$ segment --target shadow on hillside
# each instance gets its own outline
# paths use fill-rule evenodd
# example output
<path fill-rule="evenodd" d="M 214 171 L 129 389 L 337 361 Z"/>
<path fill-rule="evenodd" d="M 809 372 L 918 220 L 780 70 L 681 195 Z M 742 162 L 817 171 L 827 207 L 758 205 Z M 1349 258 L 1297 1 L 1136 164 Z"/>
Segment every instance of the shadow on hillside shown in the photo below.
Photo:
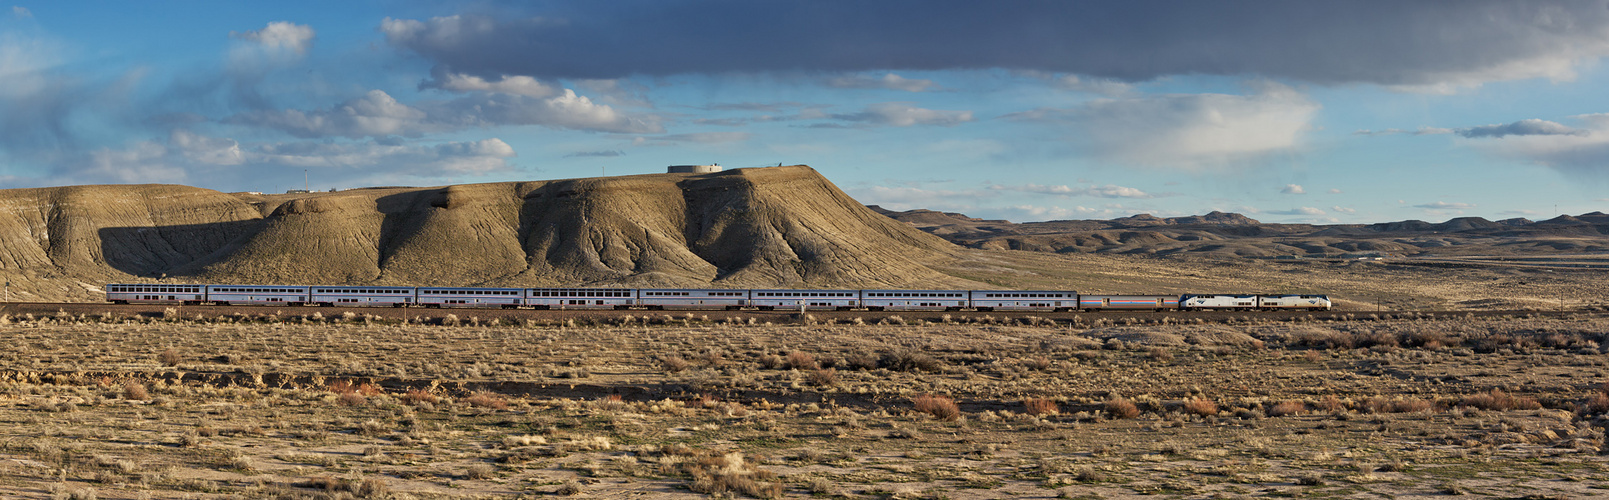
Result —
<path fill-rule="evenodd" d="M 198 224 L 146 227 L 109 227 L 98 230 L 100 253 L 107 265 L 119 271 L 136 276 L 156 278 L 197 274 L 209 264 L 227 258 L 247 239 L 261 230 L 265 223 L 264 218 L 251 220 Z"/>

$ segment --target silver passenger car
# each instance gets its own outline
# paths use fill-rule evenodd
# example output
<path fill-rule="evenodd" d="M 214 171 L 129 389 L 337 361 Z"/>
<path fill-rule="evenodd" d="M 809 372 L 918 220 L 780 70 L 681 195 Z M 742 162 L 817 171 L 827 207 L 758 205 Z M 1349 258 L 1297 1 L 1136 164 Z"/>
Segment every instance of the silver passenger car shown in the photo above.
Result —
<path fill-rule="evenodd" d="M 1272 310 L 1303 310 L 1326 311 L 1331 309 L 1332 304 L 1326 295 L 1308 294 L 1285 294 L 1281 295 L 1258 295 L 1259 309 Z"/>
<path fill-rule="evenodd" d="M 860 307 L 860 290 L 815 290 L 793 289 L 764 289 L 751 291 L 752 295 L 751 301 L 752 305 L 761 309 L 788 309 L 797 310 L 801 308 L 808 310 L 848 310 Z"/>
<path fill-rule="evenodd" d="M 303 286 L 256 285 L 209 285 L 205 287 L 206 301 L 221 305 L 301 305 L 310 302 L 309 291 L 311 287 Z"/>
<path fill-rule="evenodd" d="M 636 304 L 635 290 L 623 288 L 527 288 L 526 293 L 525 304 L 540 309 L 614 309 L 630 307 Z"/>
<path fill-rule="evenodd" d="M 524 289 L 514 288 L 479 288 L 457 287 L 419 287 L 417 291 L 416 302 L 426 307 L 483 308 L 517 308 L 525 302 Z"/>
<path fill-rule="evenodd" d="M 142 303 L 164 303 L 197 304 L 205 300 L 204 293 L 204 285 L 194 284 L 107 284 L 105 291 L 108 301 L 119 304 Z"/>
<path fill-rule="evenodd" d="M 406 307 L 414 302 L 416 288 L 408 287 L 365 286 L 312 286 L 310 303 L 326 306 L 365 306 L 388 307 Z"/>
<path fill-rule="evenodd" d="M 735 309 L 748 306 L 750 291 L 741 289 L 638 289 L 639 305 L 653 309 Z"/>
<path fill-rule="evenodd" d="M 969 291 L 965 290 L 862 290 L 862 304 L 870 310 L 959 310 L 969 307 Z"/>
<path fill-rule="evenodd" d="M 972 307 L 980 311 L 1058 311 L 1075 309 L 1078 305 L 1078 293 L 1073 291 L 1039 290 L 975 290 L 970 292 Z"/>

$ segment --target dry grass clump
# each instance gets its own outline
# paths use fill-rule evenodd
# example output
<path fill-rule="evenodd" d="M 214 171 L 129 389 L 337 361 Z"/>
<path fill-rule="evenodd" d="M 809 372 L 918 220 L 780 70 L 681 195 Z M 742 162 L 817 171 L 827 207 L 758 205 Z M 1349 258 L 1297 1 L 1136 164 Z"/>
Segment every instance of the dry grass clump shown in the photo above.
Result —
<path fill-rule="evenodd" d="M 707 450 L 700 450 L 677 445 L 665 449 L 660 461 L 663 466 L 677 471 L 691 479 L 690 490 L 714 496 L 726 496 L 737 493 L 757 498 L 778 498 L 785 492 L 782 482 L 775 473 L 755 467 L 753 463 L 747 461 L 741 452 L 724 453 Z"/>
<path fill-rule="evenodd" d="M 464 402 L 475 407 L 486 408 L 496 410 L 502 410 L 507 409 L 508 405 L 507 400 L 496 394 L 484 391 L 479 391 L 464 399 Z"/>
<path fill-rule="evenodd" d="M 879 365 L 883 368 L 895 371 L 901 371 L 905 372 L 918 371 L 935 372 L 940 370 L 940 362 L 928 354 L 913 350 L 902 349 L 885 353 L 880 360 Z"/>
<path fill-rule="evenodd" d="M 1609 394 L 1601 390 L 1590 395 L 1582 408 L 1583 413 L 1589 415 L 1609 413 Z"/>
<path fill-rule="evenodd" d="M 1105 407 L 1106 413 L 1114 418 L 1123 419 L 1131 419 L 1139 416 L 1140 411 L 1134 403 L 1124 398 L 1116 398 L 1106 402 Z"/>
<path fill-rule="evenodd" d="M 122 397 L 127 400 L 145 401 L 149 399 L 149 394 L 145 385 L 139 382 L 131 381 L 124 384 L 122 392 Z"/>
<path fill-rule="evenodd" d="M 1059 413 L 1059 405 L 1054 401 L 1047 398 L 1030 398 L 1023 401 L 1025 412 L 1031 415 L 1055 415 Z"/>
<path fill-rule="evenodd" d="M 1426 412 L 1434 409 L 1435 405 L 1427 400 L 1416 398 L 1385 399 L 1377 397 L 1369 400 L 1365 403 L 1364 407 L 1373 413 L 1411 413 Z"/>
<path fill-rule="evenodd" d="M 1275 417 L 1301 414 L 1307 411 L 1307 407 L 1304 402 L 1295 400 L 1286 400 L 1275 405 L 1269 410 L 1268 414 Z"/>
<path fill-rule="evenodd" d="M 958 419 L 961 413 L 955 401 L 950 397 L 925 394 L 912 398 L 915 410 L 929 414 L 944 421 L 952 421 Z"/>
<path fill-rule="evenodd" d="M 799 351 L 792 351 L 787 354 L 783 361 L 786 368 L 800 370 L 816 370 L 821 368 L 820 363 L 814 355 L 807 352 Z"/>
<path fill-rule="evenodd" d="M 805 382 L 813 386 L 824 387 L 835 386 L 838 382 L 836 370 L 832 368 L 824 368 L 812 370 L 805 372 Z"/>
<path fill-rule="evenodd" d="M 157 355 L 158 361 L 164 366 L 177 366 L 182 360 L 182 355 L 175 349 L 170 348 L 163 351 Z"/>
<path fill-rule="evenodd" d="M 663 359 L 662 363 L 667 372 L 674 373 L 683 371 L 691 367 L 691 363 L 680 356 L 670 356 Z"/>
<path fill-rule="evenodd" d="M 435 404 L 439 398 L 433 393 L 429 391 L 421 389 L 412 389 L 402 395 L 399 399 L 410 404 L 427 403 Z"/>
<path fill-rule="evenodd" d="M 1543 408 L 1540 403 L 1535 397 L 1517 397 L 1506 393 L 1500 389 L 1494 388 L 1490 391 L 1462 397 L 1462 405 L 1486 410 L 1533 410 Z"/>
<path fill-rule="evenodd" d="M 349 493 L 353 496 L 360 498 L 383 498 L 390 494 L 389 488 L 384 481 L 376 478 L 350 479 L 344 479 L 327 476 L 316 476 L 300 482 L 292 483 L 296 487 L 322 490 L 329 493 Z"/>
<path fill-rule="evenodd" d="M 1192 398 L 1184 402 L 1183 410 L 1187 413 L 1202 416 L 1212 416 L 1218 414 L 1218 406 L 1216 402 L 1210 399 L 1204 398 Z"/>

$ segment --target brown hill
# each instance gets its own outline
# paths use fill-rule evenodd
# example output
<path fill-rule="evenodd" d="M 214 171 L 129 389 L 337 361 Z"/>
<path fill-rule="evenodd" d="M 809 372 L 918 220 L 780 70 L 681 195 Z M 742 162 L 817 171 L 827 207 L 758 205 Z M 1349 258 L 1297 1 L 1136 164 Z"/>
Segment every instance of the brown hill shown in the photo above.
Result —
<path fill-rule="evenodd" d="M 1109 220 L 1070 220 L 1020 223 L 972 218 L 962 214 L 917 210 L 898 212 L 879 209 L 880 213 L 970 248 L 1023 250 L 1040 252 L 1237 257 L 1305 256 L 1310 257 L 1516 255 L 1576 253 L 1598 253 L 1609 251 L 1609 216 L 1595 212 L 1576 217 L 1562 216 L 1539 223 L 1520 218 L 1493 222 L 1480 217 L 1461 217 L 1438 223 L 1415 220 L 1364 225 L 1356 224 L 1315 225 L 1262 223 L 1239 214 L 1215 212 L 1200 216 L 1161 218 L 1146 214 Z"/>
<path fill-rule="evenodd" d="M 423 188 L 380 188 L 292 195 L 228 194 L 184 186 L 126 185 L 0 190 L 0 270 L 12 283 L 13 300 L 101 299 L 94 290 L 107 281 L 162 279 L 171 282 L 254 283 L 367 283 L 457 285 L 547 285 L 624 284 L 651 286 L 959 286 L 974 283 L 931 270 L 923 262 L 953 257 L 958 248 L 942 239 L 886 218 L 859 204 L 809 167 L 793 166 L 696 174 L 667 174 Z"/>

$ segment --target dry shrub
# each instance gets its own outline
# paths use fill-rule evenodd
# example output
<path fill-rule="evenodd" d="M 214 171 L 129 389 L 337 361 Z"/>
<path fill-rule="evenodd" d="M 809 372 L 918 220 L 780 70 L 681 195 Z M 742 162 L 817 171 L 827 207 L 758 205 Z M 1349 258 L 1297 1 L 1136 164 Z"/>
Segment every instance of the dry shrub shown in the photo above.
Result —
<path fill-rule="evenodd" d="M 807 383 L 813 386 L 833 386 L 837 384 L 836 370 L 831 368 L 820 369 L 812 370 L 805 373 L 805 379 Z"/>
<path fill-rule="evenodd" d="M 879 362 L 878 357 L 864 353 L 854 353 L 845 356 L 842 364 L 846 369 L 857 370 L 870 370 L 878 368 Z"/>
<path fill-rule="evenodd" d="M 1323 354 L 1316 350 L 1308 350 L 1304 352 L 1303 357 L 1307 361 L 1316 363 L 1323 359 Z"/>
<path fill-rule="evenodd" d="M 1059 413 L 1059 405 L 1054 401 L 1047 398 L 1030 398 L 1023 401 L 1025 412 L 1032 415 L 1055 415 Z"/>
<path fill-rule="evenodd" d="M 421 402 L 430 403 L 437 403 L 438 397 L 429 391 L 421 389 L 412 389 L 400 397 L 401 400 L 410 404 L 417 404 Z"/>
<path fill-rule="evenodd" d="M 1543 407 L 1534 397 L 1516 397 L 1506 393 L 1499 389 L 1495 388 L 1489 392 L 1476 394 L 1462 397 L 1462 406 L 1478 408 L 1484 410 L 1534 410 Z"/>
<path fill-rule="evenodd" d="M 466 469 L 465 477 L 469 479 L 480 479 L 478 480 L 491 479 L 495 474 L 495 470 L 492 466 L 485 464 L 475 464 Z"/>
<path fill-rule="evenodd" d="M 799 370 L 816 370 L 821 368 L 819 363 L 815 356 L 809 353 L 801 351 L 791 351 L 786 357 L 784 361 L 787 368 Z"/>
<path fill-rule="evenodd" d="M 939 419 L 949 421 L 956 420 L 961 413 L 955 401 L 951 397 L 925 394 L 913 398 L 914 407 L 917 411 L 929 414 Z"/>
<path fill-rule="evenodd" d="M 1024 366 L 1039 371 L 1044 371 L 1049 369 L 1054 366 L 1053 361 L 1046 357 L 1040 356 L 1031 359 L 1024 363 Z"/>
<path fill-rule="evenodd" d="M 1429 411 L 1435 407 L 1432 403 L 1423 399 L 1413 398 L 1390 400 L 1383 398 L 1372 398 L 1364 405 L 1371 413 L 1412 413 Z"/>
<path fill-rule="evenodd" d="M 557 495 L 564 496 L 571 496 L 579 494 L 584 491 L 583 485 L 575 480 L 569 480 L 562 484 L 555 492 Z"/>
<path fill-rule="evenodd" d="M 664 359 L 662 363 L 665 369 L 669 372 L 674 373 L 683 371 L 687 369 L 691 366 L 691 363 L 679 356 L 671 356 Z"/>
<path fill-rule="evenodd" d="M 714 496 L 726 496 L 730 491 L 758 498 L 776 498 L 782 496 L 785 488 L 775 473 L 756 468 L 744 458 L 740 452 L 720 454 L 717 451 L 667 450 L 667 454 L 674 453 L 690 455 L 685 461 L 681 463 L 681 471 L 691 479 L 690 490 Z"/>
<path fill-rule="evenodd" d="M 351 380 L 338 380 L 328 384 L 328 389 L 332 392 L 342 394 L 355 393 L 364 396 L 374 396 L 383 393 L 382 389 L 376 385 L 371 383 L 354 384 Z"/>
<path fill-rule="evenodd" d="M 879 366 L 895 371 L 921 371 L 934 372 L 939 370 L 940 363 L 935 358 L 919 351 L 902 349 L 890 352 L 883 355 Z"/>
<path fill-rule="evenodd" d="M 180 353 L 174 349 L 170 348 L 158 354 L 157 358 L 160 363 L 165 366 L 175 366 L 183 359 Z"/>
<path fill-rule="evenodd" d="M 1270 410 L 1268 415 L 1278 417 L 1278 416 L 1297 415 L 1303 413 L 1307 410 L 1306 404 L 1301 401 L 1291 400 L 1287 400 L 1274 405 Z"/>
<path fill-rule="evenodd" d="M 124 384 L 122 393 L 122 397 L 127 400 L 137 400 L 141 401 L 150 399 L 147 389 L 144 384 L 132 381 Z"/>
<path fill-rule="evenodd" d="M 508 406 L 508 402 L 498 395 L 483 391 L 475 393 L 463 400 L 472 406 L 497 410 L 505 410 Z"/>
<path fill-rule="evenodd" d="M 1604 392 L 1594 392 L 1587 400 L 1582 410 L 1588 415 L 1609 413 L 1609 395 Z"/>
<path fill-rule="evenodd" d="M 338 403 L 344 406 L 359 406 L 367 403 L 367 398 L 356 392 L 344 392 L 339 395 L 337 399 Z"/>
<path fill-rule="evenodd" d="M 1328 412 L 1344 411 L 1347 407 L 1344 401 L 1334 395 L 1326 395 L 1317 405 L 1318 408 Z"/>
<path fill-rule="evenodd" d="M 1210 399 L 1204 398 L 1193 398 L 1185 402 L 1183 408 L 1185 412 L 1192 414 L 1203 416 L 1212 416 L 1218 414 L 1218 406 L 1216 402 Z"/>
<path fill-rule="evenodd" d="M 1116 398 L 1106 402 L 1105 407 L 1105 411 L 1114 418 L 1125 419 L 1130 419 L 1138 417 L 1141 412 L 1134 403 L 1124 398 Z"/>

